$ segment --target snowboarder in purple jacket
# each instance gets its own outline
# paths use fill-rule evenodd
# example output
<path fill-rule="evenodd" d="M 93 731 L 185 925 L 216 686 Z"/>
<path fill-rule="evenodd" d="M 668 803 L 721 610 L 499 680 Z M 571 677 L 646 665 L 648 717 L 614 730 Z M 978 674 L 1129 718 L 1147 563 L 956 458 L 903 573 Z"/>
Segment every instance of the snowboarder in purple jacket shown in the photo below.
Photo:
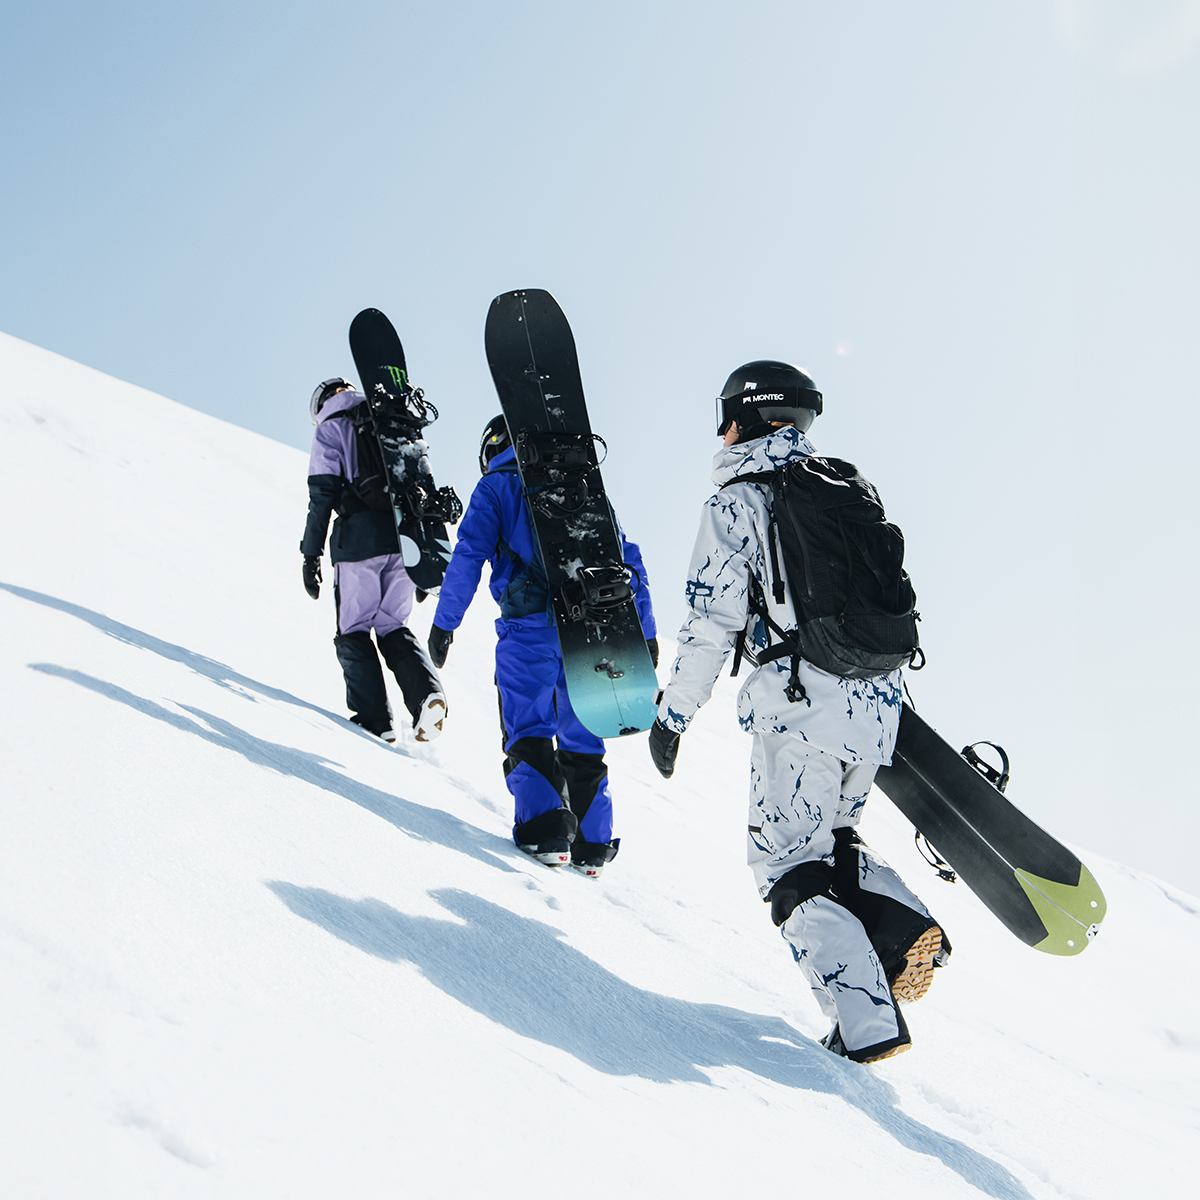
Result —
<path fill-rule="evenodd" d="M 620 841 L 612 837 L 613 815 L 602 740 L 587 730 L 575 715 L 568 697 L 548 587 L 524 500 L 511 442 L 502 417 L 497 417 L 485 428 L 480 451 L 481 480 L 471 496 L 441 590 L 428 644 L 435 665 L 443 666 L 454 634 L 475 594 L 485 561 L 491 565 L 490 590 L 502 613 L 497 621 L 496 682 L 499 694 L 506 783 L 515 803 L 514 842 L 547 866 L 569 865 L 594 878 L 615 855 Z M 657 661 L 656 631 L 645 571 L 638 547 L 622 537 L 623 556 L 638 582 L 635 601 L 653 659 Z"/>
<path fill-rule="evenodd" d="M 403 566 L 392 512 L 369 507 L 360 496 L 356 429 L 348 414 L 366 399 L 346 379 L 325 380 L 313 393 L 310 410 L 316 427 L 310 457 L 308 518 L 301 546 L 304 588 L 313 599 L 318 598 L 322 578 L 320 565 L 332 512 L 337 512 L 330 541 L 337 626 L 334 644 L 345 677 L 347 702 L 354 723 L 390 743 L 396 739 L 379 656 L 370 636 L 373 628 L 380 653 L 399 684 L 417 741 L 428 742 L 440 734 L 447 707 L 441 683 L 425 651 L 407 625 L 416 591 Z"/>

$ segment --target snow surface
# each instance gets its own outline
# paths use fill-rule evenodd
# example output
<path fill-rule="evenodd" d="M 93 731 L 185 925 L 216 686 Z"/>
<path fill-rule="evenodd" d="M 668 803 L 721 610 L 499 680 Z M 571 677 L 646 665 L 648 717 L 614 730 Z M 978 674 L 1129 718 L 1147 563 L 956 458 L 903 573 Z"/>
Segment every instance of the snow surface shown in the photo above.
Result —
<path fill-rule="evenodd" d="M 448 731 L 434 746 L 386 748 L 345 721 L 328 583 L 317 605 L 302 592 L 298 548 L 306 504 L 305 455 L 0 334 L 0 408 L 8 521 L 1 570 L 3 776 L 0 847 L 0 1189 L 6 1197 L 322 1197 L 872 1195 L 895 1197 L 1191 1197 L 1200 1147 L 1200 901 L 1145 875 L 1082 852 L 1111 903 L 1100 938 L 1078 959 L 1044 957 L 1015 941 L 963 886 L 940 883 L 914 853 L 909 828 L 881 794 L 871 801 L 863 832 L 921 892 L 952 936 L 956 954 L 925 1000 L 907 1011 L 916 1046 L 908 1055 L 866 1069 L 831 1057 L 815 1043 L 827 1028 L 754 890 L 743 852 L 748 742 L 736 727 L 728 678 L 683 741 L 676 779 L 660 781 L 640 737 L 610 745 L 622 853 L 599 882 L 537 867 L 511 846 L 492 680 L 492 605 L 483 593 L 450 650 Z M 427 603 L 413 621 L 422 637 L 433 613 Z"/>

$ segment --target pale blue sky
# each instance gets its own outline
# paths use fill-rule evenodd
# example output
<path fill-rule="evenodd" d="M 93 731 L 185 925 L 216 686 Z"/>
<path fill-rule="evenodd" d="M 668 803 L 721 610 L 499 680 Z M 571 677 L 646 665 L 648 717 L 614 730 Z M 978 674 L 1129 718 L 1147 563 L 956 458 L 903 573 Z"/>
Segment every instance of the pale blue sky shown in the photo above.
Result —
<path fill-rule="evenodd" d="M 906 531 L 931 666 L 911 684 L 921 711 L 955 743 L 991 736 L 1014 756 L 1013 797 L 1056 833 L 1200 892 L 1200 804 L 1191 761 L 1197 726 L 1196 351 L 1200 326 L 1200 0 L 1002 0 L 828 3 L 373 3 L 58 3 L 0 8 L 0 329 L 299 447 L 308 446 L 307 396 L 320 378 L 353 371 L 345 331 L 356 310 L 374 304 L 395 320 L 415 379 L 446 416 L 430 433 L 438 479 L 470 492 L 478 430 L 498 408 L 482 352 L 483 319 L 493 294 L 525 285 L 553 290 L 574 325 L 595 427 L 611 445 L 605 475 L 629 534 L 643 544 L 665 629 L 679 625 L 683 576 L 712 451 L 711 399 L 735 365 L 770 356 L 805 365 L 825 392 L 827 412 L 812 431 L 819 449 L 857 461 Z"/>

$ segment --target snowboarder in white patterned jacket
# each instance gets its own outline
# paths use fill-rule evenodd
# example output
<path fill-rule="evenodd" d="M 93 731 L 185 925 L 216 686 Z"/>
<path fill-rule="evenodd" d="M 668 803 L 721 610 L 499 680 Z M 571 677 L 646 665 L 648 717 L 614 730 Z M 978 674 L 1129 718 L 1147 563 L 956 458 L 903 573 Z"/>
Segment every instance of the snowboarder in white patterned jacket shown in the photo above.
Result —
<path fill-rule="evenodd" d="M 799 689 L 788 689 L 792 667 L 787 657 L 756 666 L 738 696 L 738 722 L 753 736 L 747 854 L 759 889 L 823 1011 L 836 1022 L 822 1044 L 854 1061 L 873 1062 L 909 1048 L 910 1035 L 896 1000 L 918 999 L 928 988 L 933 966 L 949 955 L 940 930 L 920 900 L 854 833 L 877 767 L 891 761 L 902 706 L 900 670 L 869 679 L 846 679 L 799 660 Z M 786 579 L 778 602 L 770 541 L 775 499 L 767 474 L 815 452 L 805 433 L 824 403 L 808 375 L 789 364 L 757 360 L 732 373 L 718 401 L 718 432 L 725 444 L 713 461 L 713 479 L 719 490 L 704 505 L 686 587 L 688 615 L 650 739 L 652 757 L 664 777 L 672 774 L 681 736 L 706 700 L 741 635 L 749 655 L 768 644 L 767 626 L 754 609 L 761 604 L 778 628 L 795 628 L 796 620 Z"/>

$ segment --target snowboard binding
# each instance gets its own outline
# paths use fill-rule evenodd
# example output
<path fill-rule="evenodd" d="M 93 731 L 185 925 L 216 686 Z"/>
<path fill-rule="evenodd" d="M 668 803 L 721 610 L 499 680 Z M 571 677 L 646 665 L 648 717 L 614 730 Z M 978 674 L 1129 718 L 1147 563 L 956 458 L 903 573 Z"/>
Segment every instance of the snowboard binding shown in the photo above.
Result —
<path fill-rule="evenodd" d="M 608 453 L 606 443 L 596 434 L 568 434 L 527 430 L 520 430 L 514 448 L 530 504 L 546 516 L 557 518 L 567 517 L 585 508 L 590 498 L 586 479 L 600 464 L 594 451 L 594 442 L 598 440 Z"/>
<path fill-rule="evenodd" d="M 634 593 L 629 570 L 622 566 L 598 566 L 589 568 L 579 568 L 574 578 L 563 583 L 558 592 L 558 607 L 566 620 L 573 622 L 583 621 L 596 626 L 603 626 L 611 623 L 615 615 L 625 603 L 632 599 Z"/>
<path fill-rule="evenodd" d="M 978 771 L 1003 794 L 1010 779 L 1010 765 L 1008 757 L 1002 747 L 989 741 L 979 741 L 963 748 L 961 753 L 970 765 Z M 981 745 L 989 746 L 999 754 L 1003 765 L 998 769 L 985 761 L 974 749 Z"/>
<path fill-rule="evenodd" d="M 914 830 L 914 844 L 919 854 L 937 873 L 939 878 L 948 883 L 957 883 L 958 876 L 951 866 L 936 851 L 926 836 L 918 830 Z"/>
<path fill-rule="evenodd" d="M 407 485 L 399 497 L 399 502 L 407 517 L 417 521 L 432 521 L 452 525 L 457 523 L 464 511 L 462 503 L 452 486 L 432 488 L 417 480 Z"/>
<path fill-rule="evenodd" d="M 397 371 L 399 378 L 396 392 L 388 391 L 382 383 L 376 383 L 368 394 L 370 411 L 377 421 L 385 426 L 400 427 L 411 437 L 436 421 L 439 415 L 437 408 L 424 398 L 423 388 L 413 388 L 408 384 L 405 372 Z"/>
<path fill-rule="evenodd" d="M 389 370 L 401 385 L 397 393 L 390 392 L 380 383 L 376 383 L 369 396 L 363 413 L 355 417 L 355 425 L 371 432 L 392 452 L 394 464 L 392 473 L 386 484 L 394 503 L 409 520 L 456 524 L 464 512 L 462 503 L 452 486 L 436 488 L 427 466 L 422 472 L 414 459 L 427 453 L 420 432 L 439 418 L 436 406 L 425 400 L 422 389 L 408 387 L 404 371 Z"/>

